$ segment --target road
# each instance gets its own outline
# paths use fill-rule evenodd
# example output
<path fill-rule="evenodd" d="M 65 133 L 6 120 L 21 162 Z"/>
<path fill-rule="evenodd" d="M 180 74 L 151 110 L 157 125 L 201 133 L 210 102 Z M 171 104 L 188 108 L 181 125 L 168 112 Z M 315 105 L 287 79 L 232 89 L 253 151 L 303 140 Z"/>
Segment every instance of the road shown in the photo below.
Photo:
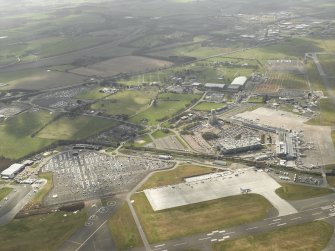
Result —
<path fill-rule="evenodd" d="M 183 249 L 192 249 L 211 250 L 211 245 L 216 242 L 220 242 L 233 239 L 240 238 L 247 235 L 251 235 L 272 231 L 284 227 L 292 226 L 303 223 L 318 220 L 326 220 L 331 218 L 332 222 L 335 218 L 335 207 L 328 202 L 327 204 L 286 216 L 269 218 L 261 221 L 237 226 L 235 227 L 224 229 L 218 229 L 210 232 L 199 234 L 164 242 L 152 244 L 151 246 L 151 250 L 158 251 L 179 251 Z M 137 248 L 131 250 L 135 251 L 144 249 Z"/>

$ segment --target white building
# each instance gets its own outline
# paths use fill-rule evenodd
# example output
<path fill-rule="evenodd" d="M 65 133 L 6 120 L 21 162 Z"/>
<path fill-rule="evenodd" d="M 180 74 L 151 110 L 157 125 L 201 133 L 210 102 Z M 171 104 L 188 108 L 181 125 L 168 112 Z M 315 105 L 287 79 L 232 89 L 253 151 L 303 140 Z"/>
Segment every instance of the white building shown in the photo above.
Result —
<path fill-rule="evenodd" d="M 247 77 L 243 76 L 238 76 L 240 77 L 236 77 L 231 83 L 228 87 L 228 89 L 234 91 L 238 91 L 242 89 L 245 85 L 247 81 Z"/>
<path fill-rule="evenodd" d="M 20 164 L 14 163 L 16 164 L 13 164 L 8 168 L 4 170 L 1 174 L 1 177 L 5 179 L 12 179 L 20 172 L 24 169 L 25 165 L 24 164 Z"/>

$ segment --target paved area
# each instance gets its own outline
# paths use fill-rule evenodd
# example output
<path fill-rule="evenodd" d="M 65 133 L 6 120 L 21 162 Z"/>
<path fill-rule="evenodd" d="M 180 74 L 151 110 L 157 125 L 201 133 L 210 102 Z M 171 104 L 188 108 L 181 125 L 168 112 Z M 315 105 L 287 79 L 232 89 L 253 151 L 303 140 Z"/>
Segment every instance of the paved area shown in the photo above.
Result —
<path fill-rule="evenodd" d="M 281 128 L 295 131 L 299 132 L 301 129 L 303 132 L 303 139 L 306 143 L 310 142 L 314 144 L 313 148 L 305 151 L 306 157 L 302 158 L 303 163 L 308 166 L 312 165 L 317 166 L 321 164 L 326 165 L 335 163 L 335 151 L 331 136 L 331 127 L 327 126 L 314 126 L 305 124 L 308 119 L 307 117 L 296 115 L 292 113 L 279 110 L 275 110 L 261 107 L 253 111 L 248 111 L 234 116 L 236 117 L 234 118 L 247 120 L 256 122 L 263 125 L 277 128 Z"/>
<path fill-rule="evenodd" d="M 188 182 L 151 189 L 144 190 L 145 193 L 154 211 L 177 207 L 205 201 L 207 201 L 241 194 L 241 189 L 249 189 L 253 193 L 259 194 L 265 197 L 278 211 L 280 216 L 292 214 L 297 212 L 297 210 L 287 202 L 279 197 L 274 191 L 281 186 L 265 172 L 253 171 L 250 167 L 233 172 L 229 171 L 208 175 L 198 176 L 197 178 L 193 178 Z"/>
<path fill-rule="evenodd" d="M 146 174 L 154 170 L 158 170 L 172 167 L 174 164 L 168 161 L 127 156 L 113 156 L 93 151 L 66 151 L 55 156 L 42 167 L 42 171 L 46 172 L 50 171 L 54 173 L 53 177 L 54 187 L 45 199 L 45 204 L 50 205 L 72 201 L 89 199 L 105 195 L 124 192 L 128 191 L 144 178 Z"/>

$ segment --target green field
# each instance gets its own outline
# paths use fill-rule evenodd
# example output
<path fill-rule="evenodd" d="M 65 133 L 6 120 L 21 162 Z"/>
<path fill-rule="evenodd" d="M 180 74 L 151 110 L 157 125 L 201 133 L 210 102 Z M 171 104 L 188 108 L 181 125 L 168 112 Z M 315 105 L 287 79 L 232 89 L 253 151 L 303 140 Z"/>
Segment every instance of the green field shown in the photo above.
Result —
<path fill-rule="evenodd" d="M 152 142 L 151 137 L 147 134 L 144 135 L 138 138 L 132 143 L 129 144 L 136 146 L 134 147 L 141 147 Z"/>
<path fill-rule="evenodd" d="M 47 180 L 47 183 L 38 191 L 34 197 L 29 203 L 31 203 L 37 205 L 41 205 L 43 202 L 44 197 L 46 196 L 53 187 L 53 176 L 52 172 L 48 172 L 46 173 L 40 173 L 39 176 L 40 179 L 44 179 Z"/>
<path fill-rule="evenodd" d="M 272 207 L 270 203 L 262 196 L 255 194 L 239 195 L 206 202 L 199 203 L 181 207 L 154 212 L 144 193 L 136 193 L 132 198 L 135 202 L 133 204 L 149 242 L 154 243 L 203 232 L 209 231 L 220 228 L 226 228 L 246 223 L 260 220 L 266 217 L 269 211 Z M 238 208 L 243 208 L 243 210 L 235 210 Z"/>
<path fill-rule="evenodd" d="M 1 143 L 0 146 L 0 156 L 2 156 L 11 159 L 15 159 L 20 158 L 30 153 L 38 151 L 54 142 L 53 140 L 47 139 L 43 139 L 35 137 L 30 136 L 50 121 L 55 115 L 44 111 L 39 112 L 26 112 L 16 116 L 0 124 L 0 142 L 6 142 L 5 144 Z"/>
<path fill-rule="evenodd" d="M 333 190 L 326 188 L 322 188 L 307 186 L 302 185 L 286 184 L 282 184 L 281 183 L 282 187 L 277 189 L 275 192 L 282 198 L 286 200 L 299 200 L 317 197 L 333 193 Z"/>
<path fill-rule="evenodd" d="M 38 133 L 37 137 L 45 139 L 64 140 L 77 140 L 84 139 L 99 132 L 107 129 L 117 125 L 119 123 L 112 120 L 100 118 L 91 117 L 87 116 L 76 116 L 74 117 L 63 117 L 55 121 L 46 127 L 40 132 Z"/>
<path fill-rule="evenodd" d="M 13 189 L 14 188 L 8 187 L 4 187 L 0 188 L 0 202 L 6 197 L 8 196 Z"/>
<path fill-rule="evenodd" d="M 327 174 L 327 181 L 328 185 L 334 188 L 335 188 L 335 176 L 328 176 Z M 335 168 L 335 166 L 332 166 L 332 168 Z"/>
<path fill-rule="evenodd" d="M 322 99 L 319 101 L 320 111 L 320 115 L 308 121 L 307 123 L 313 125 L 332 126 L 335 124 L 335 113 L 334 104 L 331 99 L 325 98 L 326 99 Z"/>
<path fill-rule="evenodd" d="M 333 226 L 328 223 L 321 221 L 315 221 L 313 222 L 305 223 L 297 226 L 287 227 L 263 234 L 251 235 L 235 240 L 230 240 L 214 244 L 212 249 L 215 251 L 226 251 L 230 250 L 239 251 L 278 251 L 287 250 L 292 251 L 296 250 L 311 251 L 321 251 L 326 247 L 334 231 Z"/>
<path fill-rule="evenodd" d="M 0 227 L 0 245 L 2 251 L 28 251 L 26 250 L 43 251 L 47 250 L 51 251 L 55 250 L 74 233 L 77 229 L 83 225 L 87 217 L 85 210 L 81 210 L 77 214 L 61 212 L 53 213 L 44 215 L 32 216 L 20 219 L 15 219 L 7 225 Z M 67 216 L 63 217 L 65 213 Z"/>
<path fill-rule="evenodd" d="M 213 109 L 218 109 L 222 108 L 226 106 L 225 104 L 217 103 L 206 102 L 202 102 L 200 103 L 191 109 L 198 111 L 211 111 Z"/>
<path fill-rule="evenodd" d="M 77 99 L 90 100 L 92 99 L 93 100 L 101 99 L 105 97 L 110 95 L 111 94 L 99 92 L 99 90 L 103 89 L 103 87 L 96 87 L 91 89 L 90 89 L 86 91 L 79 93 L 76 97 Z"/>
<path fill-rule="evenodd" d="M 167 171 L 157 172 L 152 175 L 143 185 L 140 189 L 141 190 L 163 186 L 180 183 L 184 181 L 184 178 L 192 176 L 200 175 L 210 173 L 214 171 L 212 168 L 203 166 L 191 165 L 187 164 L 189 165 L 181 165 L 171 170 Z"/>
<path fill-rule="evenodd" d="M 124 203 L 121 208 L 119 208 L 117 212 L 108 220 L 108 226 L 111 232 L 114 241 L 119 251 L 120 250 L 124 250 L 129 249 L 135 247 L 143 246 L 143 244 L 134 220 L 127 203 Z"/>
<path fill-rule="evenodd" d="M 174 133 L 168 130 L 158 130 L 152 133 L 152 137 L 156 139 L 163 138 L 170 135 L 174 135 Z"/>
<path fill-rule="evenodd" d="M 248 100 L 249 103 L 264 103 L 264 98 L 262 96 L 258 96 L 256 97 L 250 97 Z"/>
<path fill-rule="evenodd" d="M 155 98 L 158 92 L 158 90 L 154 88 L 151 89 L 133 90 L 118 92 L 117 94 L 109 96 L 109 97 L 96 103 L 91 106 L 91 109 L 96 110 L 102 111 L 107 114 L 112 115 L 120 115 L 122 114 L 131 116 L 139 112 L 144 110 L 149 107 L 151 100 Z"/>
<path fill-rule="evenodd" d="M 160 122 L 168 119 L 177 114 L 177 113 L 182 111 L 193 102 L 199 99 L 202 95 L 188 94 L 161 93 L 163 94 L 159 94 L 155 104 L 154 104 L 148 109 L 138 114 L 131 118 L 131 121 L 135 123 L 145 123 L 149 125 L 154 125 Z"/>

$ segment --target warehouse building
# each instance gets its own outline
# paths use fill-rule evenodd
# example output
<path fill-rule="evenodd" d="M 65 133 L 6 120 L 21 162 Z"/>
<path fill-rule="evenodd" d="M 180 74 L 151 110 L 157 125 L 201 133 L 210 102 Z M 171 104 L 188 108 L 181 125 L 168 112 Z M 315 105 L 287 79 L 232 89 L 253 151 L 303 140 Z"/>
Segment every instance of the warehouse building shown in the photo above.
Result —
<path fill-rule="evenodd" d="M 5 169 L 2 173 L 1 171 L 1 178 L 6 179 L 12 179 L 20 172 L 25 168 L 25 166 L 24 164 L 20 164 L 14 163 L 16 164 L 12 164 L 9 168 Z"/>
<path fill-rule="evenodd" d="M 207 89 L 214 90 L 223 90 L 225 88 L 225 84 L 215 83 L 207 83 L 203 86 Z"/>
<path fill-rule="evenodd" d="M 247 77 L 243 76 L 238 76 L 240 77 L 236 77 L 228 87 L 227 89 L 231 91 L 236 92 L 242 90 L 244 88 L 247 81 Z"/>

